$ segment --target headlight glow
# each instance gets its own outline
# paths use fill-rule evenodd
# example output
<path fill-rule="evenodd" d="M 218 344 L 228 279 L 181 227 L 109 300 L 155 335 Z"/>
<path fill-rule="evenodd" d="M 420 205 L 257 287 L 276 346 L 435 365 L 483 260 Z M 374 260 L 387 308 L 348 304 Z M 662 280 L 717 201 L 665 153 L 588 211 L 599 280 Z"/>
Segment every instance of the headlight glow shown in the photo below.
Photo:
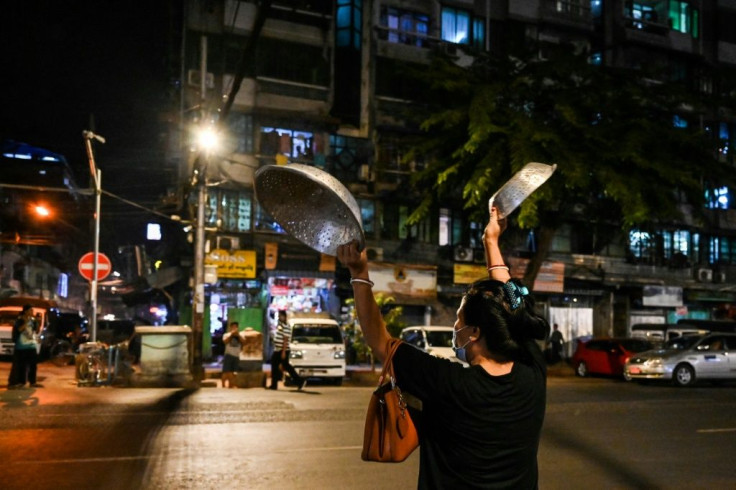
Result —
<path fill-rule="evenodd" d="M 302 359 L 303 357 L 303 351 L 299 350 L 292 350 L 290 353 L 290 358 L 293 359 Z"/>
<path fill-rule="evenodd" d="M 343 350 L 339 350 L 334 353 L 334 358 L 337 359 L 345 359 L 345 351 Z"/>

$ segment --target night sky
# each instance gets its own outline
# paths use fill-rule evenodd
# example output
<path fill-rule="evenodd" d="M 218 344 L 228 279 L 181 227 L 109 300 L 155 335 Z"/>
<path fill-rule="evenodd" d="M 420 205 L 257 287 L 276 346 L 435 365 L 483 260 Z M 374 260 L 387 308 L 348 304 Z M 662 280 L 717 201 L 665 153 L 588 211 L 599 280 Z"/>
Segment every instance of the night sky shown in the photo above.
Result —
<path fill-rule="evenodd" d="M 3 76 L 0 91 L 0 138 L 20 141 L 63 154 L 72 165 L 78 184 L 87 186 L 89 172 L 82 131 L 89 128 L 108 139 L 105 145 L 95 144 L 97 163 L 103 174 L 103 189 L 150 206 L 164 191 L 162 142 L 166 129 L 164 111 L 176 107 L 172 81 L 178 70 L 177 63 L 169 54 L 179 49 L 172 43 L 171 24 L 170 1 L 50 1 L 24 0 L 3 3 L 0 25 L 0 48 Z M 134 209 L 116 206 L 108 212 L 126 214 Z"/>

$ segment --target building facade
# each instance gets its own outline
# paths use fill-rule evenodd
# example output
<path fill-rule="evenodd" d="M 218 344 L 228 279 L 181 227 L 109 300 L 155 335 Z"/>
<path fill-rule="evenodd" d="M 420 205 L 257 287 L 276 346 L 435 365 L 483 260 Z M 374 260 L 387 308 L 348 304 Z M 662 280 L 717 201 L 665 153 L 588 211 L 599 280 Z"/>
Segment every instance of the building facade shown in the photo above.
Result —
<path fill-rule="evenodd" d="M 346 185 L 358 202 L 377 291 L 396 297 L 409 324 L 451 324 L 464 284 L 484 274 L 481 236 L 484 224 L 472 222 L 456 204 L 433 209 L 422 223 L 405 225 L 420 196 L 409 190 L 408 179 L 422 162 L 406 162 L 403 138 L 411 132 L 402 115 L 412 104 L 412 86 L 401 75 L 400 66 L 426 66 L 437 51 L 455 58 L 458 64 L 471 63 L 470 48 L 503 53 L 510 38 L 538 45 L 541 57 L 557 44 L 573 45 L 590 53 L 591 63 L 633 68 L 658 63 L 696 83 L 694 89 L 708 91 L 709 79 L 698 77 L 698 65 L 736 68 L 736 1 L 474 0 L 274 0 L 260 29 L 261 2 L 228 0 L 185 2 L 182 18 L 181 83 L 178 117 L 170 135 L 170 159 L 179 163 L 181 183 L 190 180 L 194 167 L 193 129 L 216 119 L 225 101 L 232 104 L 226 119 L 228 138 L 223 148 L 211 157 L 207 176 L 207 331 L 215 331 L 226 318 L 238 315 L 265 331 L 278 310 L 327 311 L 338 317 L 350 290 L 345 274 L 330 257 L 321 256 L 292 238 L 259 206 L 253 191 L 254 171 L 265 165 L 300 163 L 326 170 Z M 622 232 L 603 249 L 593 253 L 585 218 L 566 224 L 554 239 L 552 250 L 535 284 L 538 300 L 551 322 L 558 323 L 567 339 L 588 335 L 627 335 L 632 324 L 731 315 L 736 299 L 736 216 L 728 187 L 711 190 L 708 226 L 686 221 L 657 229 Z M 734 116 L 715 110 L 711 117 L 703 117 L 697 122 L 719 139 L 723 165 L 733 165 Z M 509 251 L 513 271 L 522 271 L 527 250 Z"/>

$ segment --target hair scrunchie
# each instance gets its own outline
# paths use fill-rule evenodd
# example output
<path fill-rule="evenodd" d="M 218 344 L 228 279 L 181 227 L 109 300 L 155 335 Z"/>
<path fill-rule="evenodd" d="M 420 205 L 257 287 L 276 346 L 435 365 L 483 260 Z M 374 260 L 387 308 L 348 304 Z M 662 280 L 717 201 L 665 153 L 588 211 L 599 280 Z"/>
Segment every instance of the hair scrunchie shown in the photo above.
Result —
<path fill-rule="evenodd" d="M 506 298 L 512 311 L 521 306 L 522 298 L 523 296 L 527 296 L 529 293 L 528 289 L 524 286 L 520 286 L 512 281 L 507 281 L 502 287 Z"/>

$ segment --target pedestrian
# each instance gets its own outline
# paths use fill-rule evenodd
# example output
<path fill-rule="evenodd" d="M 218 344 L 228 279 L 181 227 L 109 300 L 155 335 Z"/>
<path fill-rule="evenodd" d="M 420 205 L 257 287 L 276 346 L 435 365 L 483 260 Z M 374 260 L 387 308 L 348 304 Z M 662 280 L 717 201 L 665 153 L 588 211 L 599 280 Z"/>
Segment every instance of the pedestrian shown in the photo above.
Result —
<path fill-rule="evenodd" d="M 289 361 L 290 356 L 289 343 L 291 336 L 291 328 L 288 323 L 286 311 L 281 310 L 278 314 L 278 323 L 274 339 L 274 347 L 271 359 L 271 383 L 269 388 L 273 390 L 278 390 L 278 382 L 282 379 L 283 370 L 288 372 L 293 382 L 297 385 L 299 390 L 303 389 L 306 384 L 306 378 L 301 378 Z"/>
<path fill-rule="evenodd" d="M 546 363 L 535 339 L 544 340 L 549 332 L 549 323 L 534 312 L 534 303 L 526 288 L 511 278 L 497 242 L 506 225 L 506 220 L 497 220 L 497 210 L 493 208 L 483 236 L 489 278 L 473 283 L 462 297 L 454 326 L 453 347 L 458 358 L 468 363 L 469 367 L 433 356 L 402 342 L 392 360 L 397 383 L 400 389 L 421 401 L 421 412 L 415 412 L 420 441 L 419 488 L 499 488 L 534 489 L 538 487 L 537 451 L 545 412 L 546 384 Z M 365 339 L 378 359 L 385 359 L 389 334 L 371 289 L 373 285 L 369 278 L 366 251 L 359 252 L 357 240 L 337 247 L 337 258 L 350 271 L 357 313 Z"/>
<path fill-rule="evenodd" d="M 562 333 L 559 330 L 558 324 L 554 322 L 553 327 L 553 331 L 550 337 L 549 344 L 551 351 L 551 359 L 552 363 L 556 363 L 561 361 L 562 359 L 564 340 Z"/>
<path fill-rule="evenodd" d="M 234 321 L 230 323 L 228 332 L 223 335 L 224 353 L 221 379 L 223 389 L 229 384 L 229 388 L 235 388 L 235 377 L 239 366 L 240 354 L 244 341 L 240 335 L 238 322 Z"/>
<path fill-rule="evenodd" d="M 38 345 L 37 341 L 38 329 L 37 323 L 34 317 L 32 306 L 27 304 L 23 306 L 21 313 L 14 323 L 12 333 L 12 337 L 14 341 L 14 350 L 8 384 L 8 389 L 22 388 L 28 382 L 31 387 L 41 387 L 37 382 L 37 377 Z"/>

